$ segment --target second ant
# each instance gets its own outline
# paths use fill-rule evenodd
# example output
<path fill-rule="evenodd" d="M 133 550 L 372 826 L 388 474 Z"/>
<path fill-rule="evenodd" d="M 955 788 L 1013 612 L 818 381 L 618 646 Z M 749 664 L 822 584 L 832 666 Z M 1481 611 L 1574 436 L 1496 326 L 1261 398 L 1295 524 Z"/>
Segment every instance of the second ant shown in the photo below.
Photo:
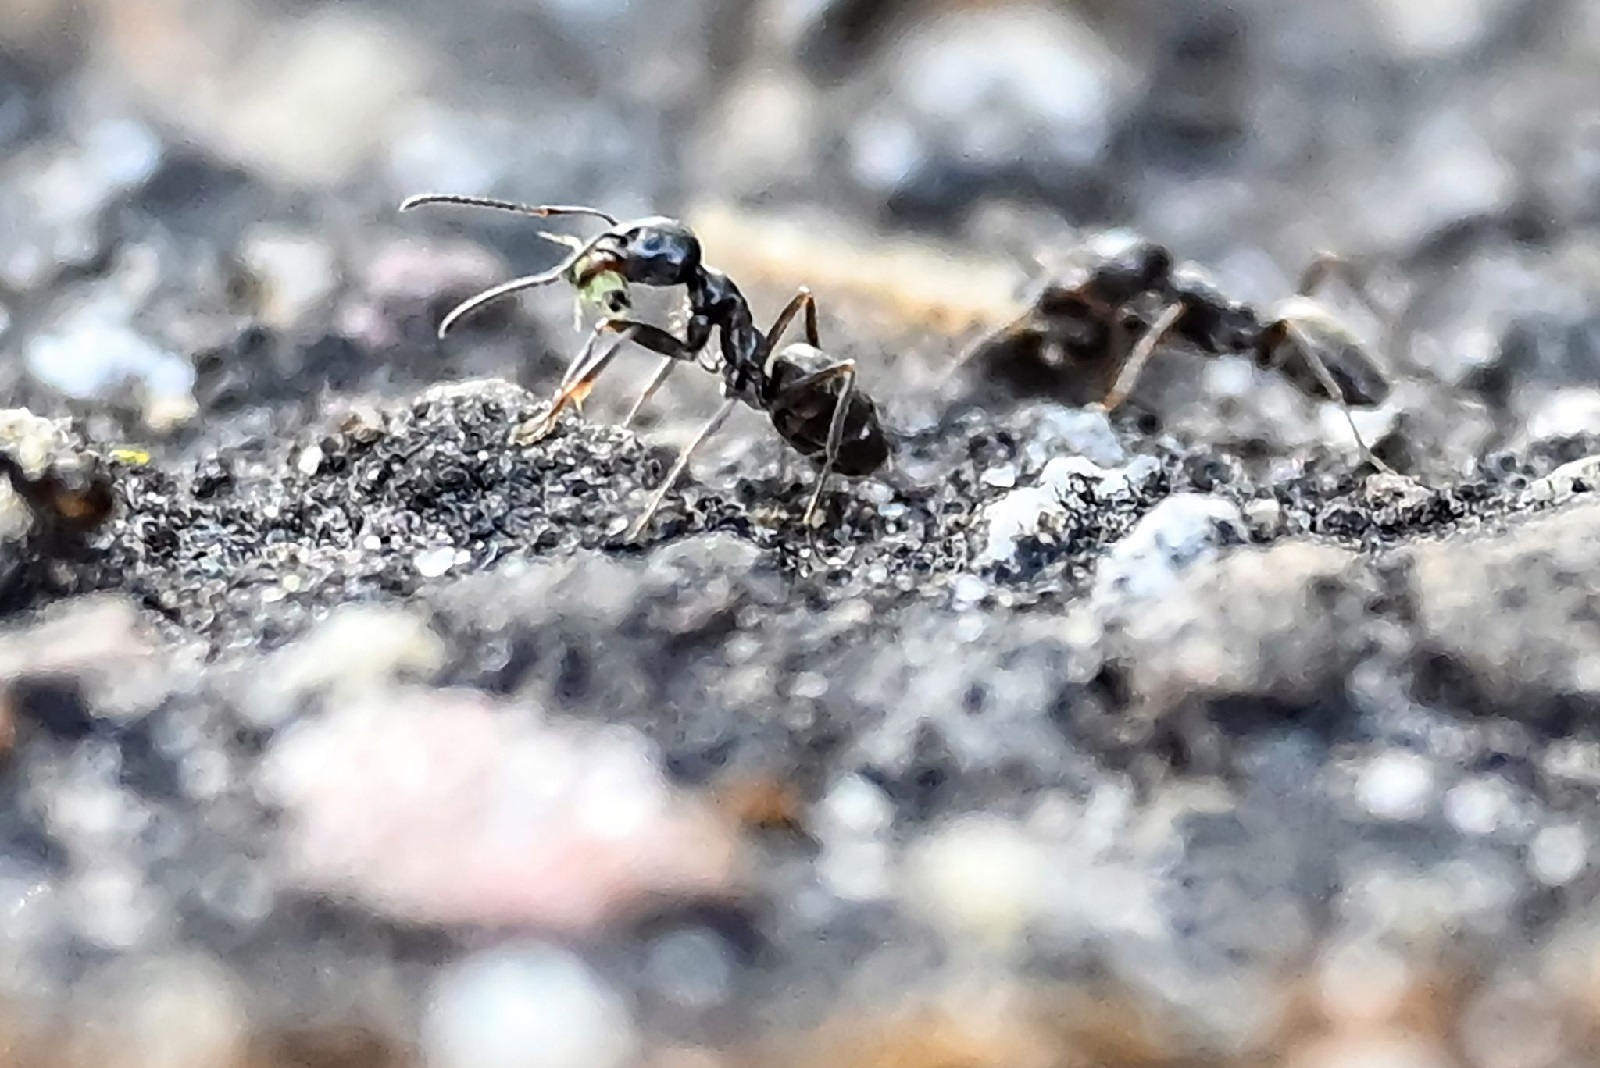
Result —
<path fill-rule="evenodd" d="M 1175 338 L 1206 357 L 1247 354 L 1259 367 L 1276 371 L 1304 395 L 1338 403 L 1364 457 L 1386 472 L 1388 467 L 1373 455 L 1356 426 L 1350 408 L 1381 405 L 1391 393 L 1391 384 L 1351 329 L 1312 294 L 1334 274 L 1343 274 L 1370 307 L 1374 306 L 1345 260 L 1327 253 L 1316 258 L 1303 274 L 1296 294 L 1262 313 L 1249 304 L 1230 299 L 1198 266 L 1176 263 L 1168 248 L 1123 229 L 1097 234 L 1068 252 L 1039 285 L 1022 315 L 978 340 L 956 359 L 957 368 L 979 357 L 1044 382 L 1076 404 L 1097 403 L 1109 412 L 1126 401 L 1151 357 L 1164 342 Z"/>

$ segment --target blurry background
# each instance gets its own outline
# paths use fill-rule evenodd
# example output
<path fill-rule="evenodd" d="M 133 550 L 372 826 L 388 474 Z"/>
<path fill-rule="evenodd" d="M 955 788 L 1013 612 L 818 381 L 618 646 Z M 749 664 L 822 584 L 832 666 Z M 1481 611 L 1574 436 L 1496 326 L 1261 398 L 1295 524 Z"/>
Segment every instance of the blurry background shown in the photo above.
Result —
<path fill-rule="evenodd" d="M 553 255 L 524 222 L 446 210 L 397 221 L 390 210 L 406 194 L 430 189 L 599 205 L 620 216 L 731 204 L 777 211 L 819 207 L 846 234 L 905 230 L 1012 263 L 1060 241 L 1068 225 L 1133 225 L 1216 271 L 1234 297 L 1265 302 L 1286 294 L 1311 253 L 1324 247 L 1386 264 L 1390 306 L 1408 308 L 1411 336 L 1396 359 L 1515 418 L 1600 420 L 1600 402 L 1573 397 L 1549 412 L 1545 388 L 1593 381 L 1597 355 L 1584 236 L 1600 210 L 1600 130 L 1595 107 L 1600 23 L 1590 5 L 1564 0 L 1352 0 L 1324 6 L 1266 0 L 1133 0 L 1123 3 L 918 3 L 907 0 L 676 0 L 665 2 L 290 3 L 12 0 L 3 13 L 4 164 L 0 243 L 8 370 L 73 396 L 107 390 L 131 371 L 161 397 L 156 422 L 179 418 L 191 391 L 212 408 L 234 388 L 304 396 L 313 385 L 449 377 L 461 370 L 545 374 L 522 345 L 435 349 L 405 301 L 450 297 L 507 269 L 462 233 L 531 271 Z M 802 281 L 826 288 L 827 265 L 777 264 L 763 315 Z M 572 343 L 560 294 L 532 299 L 563 353 Z M 758 240 L 707 231 L 731 270 Z M 453 252 L 426 261 L 400 238 L 427 234 Z M 222 354 L 190 366 L 193 352 L 255 346 L 247 369 Z M 280 352 L 261 329 L 299 334 L 302 352 Z M 1474 423 L 1461 445 L 1481 447 L 1489 429 Z M 960 341 L 936 337 L 936 361 Z"/>
<path fill-rule="evenodd" d="M 885 1068 L 1266 1064 L 1513 1068 L 1586 1063 L 1600 1000 L 1592 909 L 1600 748 L 1582 715 L 1597 706 L 1590 528 L 1472 560 L 1493 581 L 1461 582 L 1445 549 L 1349 578 L 1342 549 L 1291 544 L 1272 566 L 1230 565 L 1222 547 L 1304 532 L 1396 542 L 1520 493 L 1559 462 L 1595 452 L 1600 413 L 1600 6 L 1580 0 L 951 0 L 0 0 L 0 404 L 80 417 L 94 441 L 150 448 L 111 538 L 117 599 L 0 636 L 7 713 L 0 734 L 0 1055 L 48 1049 L 55 1064 L 350 1066 L 428 1063 L 446 1068 L 681 1068 L 780 1063 Z M 530 293 L 436 342 L 438 317 L 477 288 L 557 258 L 526 220 L 449 208 L 397 217 L 403 196 L 433 190 L 688 216 L 766 318 L 803 282 L 823 298 L 824 333 L 908 434 L 909 480 L 843 495 L 853 562 L 817 565 L 767 509 L 773 489 L 804 499 L 762 419 L 746 412 L 696 468 L 723 496 L 684 489 L 697 536 L 641 556 L 592 552 L 654 462 L 626 435 L 575 431 L 526 464 L 500 445 L 524 394 L 488 386 L 416 397 L 432 384 L 498 375 L 542 393 L 578 343 L 567 292 Z M 1108 224 L 1132 226 L 1211 268 L 1236 298 L 1274 301 L 1318 248 L 1373 259 L 1379 298 L 1404 312 L 1397 399 L 1366 423 L 1402 468 L 1480 479 L 1458 496 L 1388 497 L 1334 477 L 1284 483 L 1303 445 L 1349 451 L 1344 424 L 1245 363 L 1172 361 L 1148 424 L 1110 423 L 938 377 L 970 333 L 1012 312 L 1031 255 Z M 999 578 L 962 555 L 981 506 L 1027 498 L 1048 460 L 1093 509 L 999 546 Z M 1174 757 L 1129 710 L 1134 692 L 1181 722 L 1208 683 L 1221 733 Z M 676 375 L 644 425 L 658 445 L 680 440 L 711 409 L 711 375 Z M 754 901 L 730 905 L 734 846 L 758 839 Z M 615 415 L 652 361 L 636 356 L 592 406 Z M 612 925 L 611 907 L 681 891 L 692 902 Z M 536 814 L 529 849 L 496 839 L 505 812 Z M 1175 593 L 1181 568 L 1216 560 L 1203 585 Z M 527 571 L 472 574 L 526 550 Z M 1507 452 L 1554 441 L 1529 469 Z M 557 934 L 499 943 L 520 924 Z M 301 819 L 277 838 L 283 798 Z"/>

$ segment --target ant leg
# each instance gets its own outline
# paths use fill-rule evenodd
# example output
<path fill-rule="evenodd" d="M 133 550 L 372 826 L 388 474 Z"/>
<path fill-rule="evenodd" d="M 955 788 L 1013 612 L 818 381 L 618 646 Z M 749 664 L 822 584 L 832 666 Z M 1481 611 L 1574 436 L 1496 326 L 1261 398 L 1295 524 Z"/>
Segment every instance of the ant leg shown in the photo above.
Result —
<path fill-rule="evenodd" d="M 685 471 L 693 454 L 726 420 L 738 402 L 738 397 L 729 397 L 689 443 L 683 448 L 674 464 L 644 512 L 626 534 L 629 541 L 637 540 L 670 491 Z"/>
<path fill-rule="evenodd" d="M 809 288 L 802 285 L 797 293 L 781 311 L 766 334 L 760 361 L 768 372 L 772 369 L 767 365 L 782 335 L 788 328 L 797 314 L 803 309 L 805 314 L 804 325 L 806 340 L 813 348 L 820 348 L 820 341 L 815 300 Z"/>
<path fill-rule="evenodd" d="M 831 417 L 824 452 L 824 459 L 810 500 L 800 522 L 807 527 L 819 504 L 828 479 L 835 464 L 842 439 L 850 402 L 854 392 L 857 373 L 855 362 L 850 359 L 843 359 L 807 375 L 790 384 L 783 393 L 789 396 L 808 396 L 829 380 L 840 377 L 843 381 Z"/>
<path fill-rule="evenodd" d="M 844 360 L 831 371 L 843 379 L 830 424 L 824 456 L 824 463 L 818 474 L 817 481 L 807 507 L 802 516 L 802 525 L 808 527 L 819 505 L 827 480 L 833 469 L 842 441 L 845 423 L 856 380 L 856 369 L 853 360 Z M 813 384 L 822 381 L 830 372 L 826 370 L 812 377 Z"/>
<path fill-rule="evenodd" d="M 517 430 L 517 441 L 538 440 L 549 433 L 561 413 L 569 404 L 581 410 L 582 404 L 592 390 L 595 381 L 624 343 L 630 340 L 659 351 L 676 346 L 682 348 L 682 343 L 670 334 L 652 325 L 629 320 L 607 319 L 597 323 L 584 347 L 569 365 L 553 398 L 548 412 L 538 421 L 525 424 Z M 602 337 L 607 332 L 620 334 L 615 342 L 603 351 L 597 351 Z"/>
<path fill-rule="evenodd" d="M 597 378 L 620 350 L 623 344 L 634 337 L 634 331 L 626 330 L 603 349 L 599 348 L 608 323 L 603 323 L 592 332 L 584 348 L 569 367 L 546 413 L 517 427 L 513 433 L 513 442 L 519 444 L 535 442 L 547 436 L 556 424 L 561 414 L 569 404 L 579 408 L 592 389 Z"/>
<path fill-rule="evenodd" d="M 1183 304 L 1173 304 L 1166 309 L 1135 346 L 1117 377 L 1111 389 L 1101 403 L 1103 410 L 1111 412 L 1126 400 L 1144 367 L 1160 344 L 1175 326 L 1185 309 Z"/>
<path fill-rule="evenodd" d="M 1336 278 L 1344 283 L 1373 315 L 1382 318 L 1387 313 L 1372 295 L 1368 278 L 1370 265 L 1359 263 L 1351 257 L 1328 251 L 1322 251 L 1315 254 L 1301 273 L 1296 291 L 1298 295 L 1310 297 L 1329 279 Z"/>
<path fill-rule="evenodd" d="M 659 390 L 666 379 L 680 362 L 676 357 L 665 357 L 659 364 L 655 373 L 651 380 L 635 401 L 620 425 L 625 428 L 631 425 L 645 404 Z"/>
<path fill-rule="evenodd" d="M 632 341 L 641 346 L 664 356 L 650 382 L 635 401 L 621 424 L 625 427 L 630 426 L 644 405 L 656 393 L 678 363 L 696 361 L 701 346 L 694 344 L 692 327 L 689 338 L 680 338 L 656 326 L 626 320 L 610 319 L 602 322 L 598 329 L 614 329 L 629 328 Z"/>
<path fill-rule="evenodd" d="M 1309 338 L 1302 332 L 1295 330 L 1292 324 L 1284 323 L 1280 328 L 1285 331 L 1297 333 L 1296 343 L 1301 354 L 1328 395 L 1339 405 L 1364 460 L 1368 461 L 1385 474 L 1398 475 L 1393 469 L 1373 453 L 1365 441 L 1355 421 L 1352 409 L 1346 397 Z"/>
<path fill-rule="evenodd" d="M 1001 326 L 983 333 L 967 344 L 947 367 L 944 375 L 939 378 L 939 385 L 943 385 L 956 376 L 966 365 L 991 346 L 1007 338 L 1014 337 L 1022 331 L 1034 318 L 1035 312 L 1030 308 Z"/>
<path fill-rule="evenodd" d="M 558 387 L 557 397 L 582 376 L 584 366 L 590 358 L 605 330 L 605 322 L 595 324 L 581 351 L 568 363 Z"/>

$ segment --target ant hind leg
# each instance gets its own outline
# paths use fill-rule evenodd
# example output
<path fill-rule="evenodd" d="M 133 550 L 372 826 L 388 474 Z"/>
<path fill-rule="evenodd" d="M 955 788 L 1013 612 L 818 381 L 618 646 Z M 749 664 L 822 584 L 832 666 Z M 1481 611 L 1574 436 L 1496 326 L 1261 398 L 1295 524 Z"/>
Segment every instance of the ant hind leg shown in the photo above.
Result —
<path fill-rule="evenodd" d="M 761 355 L 761 361 L 764 366 L 776 348 L 778 341 L 791 324 L 796 315 L 804 310 L 804 327 L 806 342 L 814 348 L 820 348 L 820 340 L 815 299 L 809 288 L 802 286 L 797 293 L 779 313 L 766 335 L 765 342 Z"/>
<path fill-rule="evenodd" d="M 807 395 L 834 378 L 843 379 L 831 414 L 822 463 L 808 506 L 802 516 L 802 525 L 809 527 L 819 505 L 829 477 L 836 463 L 843 438 L 845 424 L 855 389 L 857 370 L 854 360 L 842 359 L 798 379 L 786 388 L 785 393 L 791 395 Z"/>

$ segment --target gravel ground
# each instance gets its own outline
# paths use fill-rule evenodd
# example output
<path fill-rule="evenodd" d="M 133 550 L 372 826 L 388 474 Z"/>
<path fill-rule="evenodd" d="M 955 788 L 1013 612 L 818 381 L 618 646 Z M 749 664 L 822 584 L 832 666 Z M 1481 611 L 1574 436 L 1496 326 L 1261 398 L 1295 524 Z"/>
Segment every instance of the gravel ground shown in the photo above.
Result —
<path fill-rule="evenodd" d="M 1563 0 L 1428 0 L 942 4 L 758 1 L 323 4 L 264 0 L 7 1 L 0 12 L 0 439 L 19 467 L 0 521 L 0 1062 L 8 1065 L 934 1068 L 1245 1065 L 1534 1068 L 1589 1064 L 1600 1041 L 1600 728 L 1600 234 L 1600 17 Z M 817 292 L 827 350 L 854 358 L 896 441 L 880 477 L 833 483 L 817 525 L 800 525 L 814 475 L 758 413 L 742 411 L 712 440 L 638 545 L 623 534 L 716 398 L 711 375 L 674 375 L 633 431 L 616 425 L 652 360 L 630 353 L 545 441 L 515 444 L 580 342 L 567 292 L 533 292 L 434 340 L 439 317 L 473 290 L 552 260 L 526 222 L 447 209 L 398 216 L 399 199 L 426 188 L 686 215 L 766 317 L 804 283 Z M 1271 305 L 1322 247 L 1370 261 L 1392 330 L 1335 289 L 1334 305 L 1379 345 L 1397 385 L 1358 425 L 1395 474 L 1364 465 L 1341 413 L 1242 358 L 1161 352 L 1125 410 L 1080 407 L 1083 381 L 985 360 L 949 375 L 956 352 L 1021 309 L 1029 259 L 1103 226 L 1132 226 L 1209 268 L 1236 298 Z"/>

